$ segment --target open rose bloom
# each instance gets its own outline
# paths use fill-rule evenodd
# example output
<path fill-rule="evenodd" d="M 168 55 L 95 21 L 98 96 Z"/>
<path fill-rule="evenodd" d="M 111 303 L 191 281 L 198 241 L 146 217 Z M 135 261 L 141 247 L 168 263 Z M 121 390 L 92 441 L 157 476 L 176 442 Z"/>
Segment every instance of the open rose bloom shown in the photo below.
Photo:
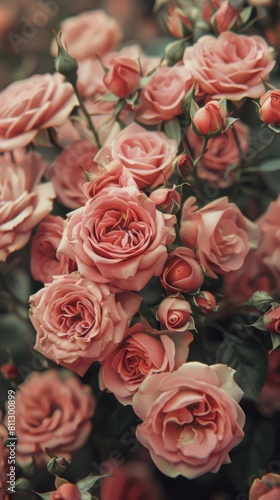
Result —
<path fill-rule="evenodd" d="M 16 22 L 17 6 L 4 7 L 3 33 L 17 53 L 0 43 L 4 56 L 0 68 L 0 372 L 2 376 L 0 438 L 0 497 L 7 500 L 9 494 L 48 500 L 90 500 L 273 499 L 279 498 L 279 450 L 275 448 L 279 440 L 280 240 L 279 152 L 280 148 L 279 5 L 277 0 L 183 0 L 76 2 L 65 0 L 17 1 L 21 23 Z"/>

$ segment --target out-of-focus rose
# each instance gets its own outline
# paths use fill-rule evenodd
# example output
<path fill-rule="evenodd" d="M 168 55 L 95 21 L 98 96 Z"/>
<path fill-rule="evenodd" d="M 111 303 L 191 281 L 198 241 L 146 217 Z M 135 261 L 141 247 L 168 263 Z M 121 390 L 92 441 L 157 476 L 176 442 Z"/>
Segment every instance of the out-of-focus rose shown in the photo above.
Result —
<path fill-rule="evenodd" d="M 234 7 L 230 2 L 230 0 L 224 0 L 216 11 L 211 20 L 217 32 L 220 33 L 231 30 L 231 29 L 236 28 L 241 24 L 241 19 L 239 10 Z"/>
<path fill-rule="evenodd" d="M 280 411 L 280 350 L 278 347 L 268 354 L 268 359 L 269 367 L 267 376 L 258 398 L 257 407 L 260 413 L 265 417 L 271 417 Z"/>
<path fill-rule="evenodd" d="M 2 500 L 1 495 L 3 495 L 3 500 L 6 500 L 6 496 L 5 498 L 3 491 L 2 493 L 2 486 L 4 490 L 4 488 L 7 484 L 7 480 L 8 478 L 7 473 L 9 472 L 8 459 L 9 453 L 9 449 L 6 445 L 7 440 L 9 436 L 8 430 L 6 426 L 2 423 L 2 418 L 3 416 L 1 410 L 0 412 L 0 467 L 0 496 L 1 500 Z"/>
<path fill-rule="evenodd" d="M 192 88 L 194 81 L 188 71 L 182 66 L 175 65 L 171 67 L 160 66 L 151 79 L 144 87 L 141 92 L 141 97 L 140 104 L 136 112 L 136 119 L 141 123 L 149 125 L 157 124 L 165 120 L 170 120 L 183 113 L 183 100 L 185 96 Z"/>
<path fill-rule="evenodd" d="M 59 216 L 53 216 L 49 215 L 40 223 L 36 233 L 32 239 L 31 248 L 31 256 L 30 267 L 33 278 L 38 281 L 45 283 L 51 282 L 54 275 L 68 274 L 76 269 L 76 263 L 65 255 L 57 253 L 57 249 L 60 243 L 62 236 L 64 224 L 64 219 Z"/>
<path fill-rule="evenodd" d="M 74 371 L 82 376 L 94 361 L 103 361 L 116 347 L 120 343 L 133 316 L 138 310 L 141 299 L 138 295 L 128 292 L 115 295 L 107 284 L 93 282 L 80 276 L 77 271 L 69 275 L 57 277 L 49 284 L 30 297 L 30 318 L 37 333 L 35 349 L 39 352 L 61 365 Z"/>
<path fill-rule="evenodd" d="M 0 223 L 0 261 L 5 261 L 9 254 L 24 247 L 29 240 L 33 229 L 42 219 L 51 212 L 55 194 L 50 182 L 39 184 L 39 183 L 47 167 L 47 165 L 38 153 L 26 153 L 19 151 L 15 151 L 14 155 L 16 162 L 15 164 L 8 153 L 0 157 L 0 200 L 1 204 Z"/>
<path fill-rule="evenodd" d="M 50 170 L 50 174 L 52 181 L 58 200 L 67 207 L 74 209 L 83 206 L 86 201 L 86 197 L 83 191 L 83 186 L 87 180 L 86 173 L 97 173 L 99 169 L 97 165 L 94 161 L 94 158 L 98 150 L 98 148 L 85 138 L 81 140 L 75 141 L 65 148 L 61 154 L 57 156 Z"/>
<path fill-rule="evenodd" d="M 170 139 L 162 132 L 150 131 L 135 123 L 132 123 L 116 135 L 109 146 L 105 146 L 97 155 L 95 160 L 105 166 L 109 159 L 119 159 L 123 165 L 129 169 L 140 189 L 147 188 L 153 189 L 168 180 L 172 173 L 172 164 L 177 152 L 177 146 L 176 141 Z"/>
<path fill-rule="evenodd" d="M 202 284 L 204 280 L 204 276 L 203 271 L 199 263 L 195 259 L 193 251 L 191 249 L 183 247 L 178 247 L 168 255 L 168 258 L 165 264 L 160 278 L 162 286 L 170 293 L 182 292 L 187 293 L 196 292 Z"/>
<path fill-rule="evenodd" d="M 271 332 L 280 334 L 280 305 L 274 307 L 263 315 L 263 321 L 266 328 Z"/>
<path fill-rule="evenodd" d="M 191 33 L 193 28 L 191 17 L 188 17 L 183 10 L 177 7 L 170 7 L 168 10 L 168 28 L 171 34 L 175 37 L 179 39 L 185 37 Z"/>
<path fill-rule="evenodd" d="M 207 472 L 217 472 L 223 463 L 230 463 L 228 452 L 243 439 L 244 434 L 242 430 L 245 418 L 244 414 L 238 403 L 243 393 L 233 378 L 234 370 L 225 365 L 219 364 L 210 366 L 197 362 L 187 362 L 176 371 L 169 373 L 154 374 L 146 378 L 133 398 L 133 408 L 135 412 L 144 422 L 136 428 L 136 435 L 141 444 L 149 449 L 152 459 L 161 472 L 170 477 L 176 477 L 180 474 L 190 479 L 197 477 Z"/>
<path fill-rule="evenodd" d="M 66 483 L 60 485 L 57 490 L 53 492 L 51 496 L 51 500 L 80 500 L 82 499 L 80 490 L 79 489 L 75 484 L 71 483 Z"/>
<path fill-rule="evenodd" d="M 104 83 L 109 90 L 111 92 L 119 97 L 123 99 L 127 98 L 131 95 L 136 92 L 139 87 L 140 83 L 140 69 L 138 63 L 134 60 L 130 58 L 122 56 L 116 56 L 111 64 L 108 73 L 104 77 Z"/>
<path fill-rule="evenodd" d="M 172 165 L 172 169 L 174 173 L 177 177 L 181 177 L 183 179 L 187 178 L 191 173 L 193 170 L 194 163 L 191 155 L 187 153 L 181 153 L 181 154 L 177 156 L 174 160 Z"/>
<path fill-rule="evenodd" d="M 209 139 L 207 145 L 207 150 L 198 162 L 197 171 L 199 178 L 207 180 L 211 184 L 219 186 L 221 188 L 226 188 L 230 186 L 235 182 L 238 171 L 238 167 L 240 163 L 240 155 L 232 129 L 228 128 L 224 133 L 216 137 Z M 234 124 L 234 128 L 240 144 L 241 149 L 245 153 L 249 146 L 249 128 L 243 123 L 239 121 Z M 198 157 L 201 151 L 202 145 L 202 139 L 189 126 L 187 133 L 188 140 L 192 147 L 194 152 L 194 156 Z"/>
<path fill-rule="evenodd" d="M 15 380 L 18 378 L 19 374 L 19 373 L 16 366 L 11 362 L 7 363 L 5 363 L 1 365 L 0 370 L 3 376 L 6 380 Z"/>
<path fill-rule="evenodd" d="M 136 460 L 132 461 L 120 466 L 112 467 L 110 471 L 111 476 L 102 479 L 100 493 L 100 500 L 165 500 L 165 496 L 160 484 L 157 483 L 147 462 Z"/>
<path fill-rule="evenodd" d="M 195 298 L 195 302 L 200 309 L 200 311 L 204 313 L 205 314 L 210 314 L 213 310 L 217 310 L 216 298 L 214 296 L 211 292 L 207 291 L 203 291 L 198 294 L 197 294 Z"/>
<path fill-rule="evenodd" d="M 198 110 L 195 114 L 192 120 L 193 125 L 195 131 L 203 136 L 210 136 L 222 132 L 223 128 L 225 127 L 226 113 L 219 101 L 209 101 L 206 105 Z"/>
<path fill-rule="evenodd" d="M 175 187 L 171 188 L 166 188 L 162 187 L 155 190 L 150 194 L 150 198 L 154 201 L 158 209 L 165 213 L 176 214 L 180 208 L 181 202 L 181 194 L 177 191 Z"/>
<path fill-rule="evenodd" d="M 196 83 L 197 95 L 201 96 L 205 95 L 209 95 L 213 98 L 218 99 L 225 97 L 229 100 L 237 101 L 245 97 L 258 98 L 264 93 L 264 85 L 262 80 L 267 80 L 269 75 L 275 64 L 273 57 L 273 52 L 262 37 L 242 35 L 227 31 L 220 34 L 218 38 L 210 35 L 203 36 L 192 46 L 186 48 L 184 55 L 184 63 L 188 75 L 190 74 Z"/>
<path fill-rule="evenodd" d="M 251 486 L 249 493 L 249 500 L 278 500 L 280 496 L 280 474 L 269 473 L 265 475 L 260 479 L 256 478 Z"/>
<path fill-rule="evenodd" d="M 176 221 L 175 216 L 166 215 L 156 210 L 155 203 L 133 185 L 124 188 L 114 187 L 104 189 L 96 196 L 88 201 L 87 205 L 69 214 L 63 238 L 58 250 L 76 260 L 78 269 L 86 278 L 103 283 L 110 282 L 113 286 L 127 290 L 140 290 L 146 285 L 152 276 L 158 276 L 161 272 L 167 257 L 166 245 L 174 241 L 175 233 L 173 227 Z"/>
<path fill-rule="evenodd" d="M 16 415 L 17 451 L 16 457 L 18 465 L 23 466 L 32 461 L 33 456 L 38 465 L 45 465 L 49 458 L 46 453 L 46 448 L 50 449 L 53 454 L 70 459 L 74 452 L 84 445 L 92 429 L 91 419 L 95 409 L 95 400 L 90 387 L 82 384 L 78 378 L 67 372 L 48 370 L 44 372 L 34 372 L 29 375 L 16 391 L 15 402 L 17 410 Z"/>
<path fill-rule="evenodd" d="M 66 19 L 62 22 L 60 27 L 62 34 L 62 39 L 63 45 L 67 46 L 67 52 L 78 61 L 86 59 L 95 59 L 96 55 L 101 56 L 117 47 L 121 39 L 121 33 L 120 28 L 115 19 L 109 16 L 103 10 L 91 10 Z M 51 45 L 51 54 L 56 56 L 57 52 L 57 45 L 55 39 Z"/>
<path fill-rule="evenodd" d="M 257 226 L 246 218 L 235 204 L 229 202 L 227 197 L 219 198 L 199 209 L 194 205 L 196 201 L 195 197 L 190 197 L 183 205 L 181 222 L 180 235 L 182 240 L 186 246 L 196 248 L 197 257 L 209 276 L 216 279 L 218 274 L 223 274 L 241 268 L 248 253 L 251 248 L 256 248 L 259 234 Z"/>
<path fill-rule="evenodd" d="M 192 312 L 190 304 L 185 300 L 176 295 L 177 296 L 170 296 L 166 298 L 161 302 L 157 311 L 157 319 L 169 330 L 174 332 L 178 331 L 182 332 L 192 327 L 193 321 L 191 316 Z"/>
<path fill-rule="evenodd" d="M 280 279 L 279 275 L 280 271 L 280 230 L 279 226 L 280 208 L 280 195 L 278 198 L 270 203 L 266 211 L 256 221 L 260 231 L 260 241 L 258 249 L 258 255 L 261 261 L 274 272 L 278 277 L 278 287 L 280 287 Z"/>
<path fill-rule="evenodd" d="M 121 187 L 136 186 L 135 182 L 130 171 L 118 160 L 113 160 L 96 174 L 93 174 L 92 179 L 84 185 L 83 189 L 87 199 L 91 199 L 104 189 L 110 187 Z"/>
<path fill-rule="evenodd" d="M 0 105 L 1 109 L 0 124 L 0 151 L 5 151 L 23 147 L 33 141 L 39 130 L 62 125 L 67 119 L 74 106 L 79 104 L 70 83 L 65 82 L 61 74 L 56 73 L 54 74 L 34 75 L 26 79 L 14 82 L 0 93 Z"/>
<path fill-rule="evenodd" d="M 280 126 L 280 90 L 272 90 L 267 92 L 261 97 L 260 102 L 260 108 L 259 112 L 261 120 L 268 124 Z"/>
<path fill-rule="evenodd" d="M 99 380 L 101 389 L 106 388 L 115 395 L 118 400 L 124 405 L 132 403 L 132 398 L 145 378 L 153 373 L 158 373 L 164 371 L 171 371 L 177 368 L 187 360 L 189 349 L 189 344 L 193 338 L 192 334 L 188 331 L 175 333 L 169 336 L 165 334 L 155 335 L 144 333 L 144 329 L 142 323 L 138 323 L 129 329 L 126 336 L 114 352 L 109 355 L 101 367 Z"/>

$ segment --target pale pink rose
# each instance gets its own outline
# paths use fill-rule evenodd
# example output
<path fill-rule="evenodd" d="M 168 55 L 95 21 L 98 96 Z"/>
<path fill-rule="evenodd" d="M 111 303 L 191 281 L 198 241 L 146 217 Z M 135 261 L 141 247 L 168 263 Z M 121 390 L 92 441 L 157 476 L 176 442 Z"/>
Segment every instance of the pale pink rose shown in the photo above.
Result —
<path fill-rule="evenodd" d="M 178 247 L 176 249 L 169 253 L 168 258 L 164 266 L 160 278 L 162 286 L 168 291 L 166 292 L 173 294 L 177 292 L 189 293 L 196 292 L 201 286 L 204 280 L 204 274 L 201 266 L 195 258 L 194 253 L 190 248 Z"/>
<path fill-rule="evenodd" d="M 53 281 L 30 297 L 30 319 L 37 333 L 35 349 L 58 364 L 70 369 L 83 376 L 94 361 L 103 361 L 116 347 L 120 343 L 133 316 L 138 310 L 141 301 L 141 297 L 131 292 L 126 292 L 118 294 L 113 293 L 108 285 L 103 283 L 96 283 L 84 278 L 77 271 L 69 275 L 55 277 Z"/>
<path fill-rule="evenodd" d="M 121 187 L 136 186 L 135 182 L 130 171 L 118 160 L 113 160 L 100 170 L 97 174 L 93 174 L 92 179 L 84 185 L 83 189 L 87 199 L 93 198 L 95 196 L 104 189 L 110 187 Z"/>
<path fill-rule="evenodd" d="M 216 137 L 209 139 L 207 145 L 207 149 L 205 153 L 198 162 L 197 171 L 198 177 L 207 181 L 211 184 L 215 185 L 221 188 L 226 188 L 231 186 L 235 181 L 238 173 L 238 169 L 240 162 L 240 155 L 231 127 L 227 131 Z M 249 128 L 243 123 L 238 121 L 234 125 L 235 131 L 239 141 L 241 149 L 245 154 L 248 149 L 249 145 Z M 189 126 L 187 133 L 187 137 L 196 158 L 199 156 L 202 148 L 202 139 Z"/>
<path fill-rule="evenodd" d="M 260 413 L 265 417 L 271 417 L 280 411 L 280 348 L 275 349 L 268 354 L 268 359 L 269 367 L 267 376 L 258 398 L 257 407 Z"/>
<path fill-rule="evenodd" d="M 30 239 L 33 228 L 47 215 L 51 212 L 55 194 L 50 182 L 38 184 L 46 170 L 47 165 L 38 153 L 26 153 L 19 151 L 15 151 L 14 155 L 16 163 L 14 163 L 9 153 L 0 157 L 0 200 L 1 204 L 0 223 L 0 261 L 5 261 L 9 254 L 24 247 Z"/>
<path fill-rule="evenodd" d="M 105 11 L 99 10 L 87 11 L 66 19 L 62 22 L 60 27 L 62 34 L 62 44 L 67 47 L 68 53 L 78 61 L 88 59 L 95 59 L 97 55 L 101 56 L 117 47 L 121 40 L 121 31 L 119 26 L 115 19 L 107 15 Z M 51 45 L 51 54 L 57 56 L 57 44 L 54 39 Z"/>
<path fill-rule="evenodd" d="M 140 70 L 139 63 L 133 59 L 128 57 L 122 56 L 116 56 L 112 61 L 110 67 L 104 77 L 103 81 L 109 91 L 117 96 L 122 99 L 127 98 L 133 94 L 137 91 L 140 85 Z"/>
<path fill-rule="evenodd" d="M 219 364 L 209 366 L 199 362 L 187 362 L 176 371 L 169 373 L 154 374 L 146 378 L 133 398 L 133 408 L 135 412 L 144 422 L 136 428 L 136 436 L 142 445 L 149 449 L 152 459 L 161 472 L 170 477 L 176 477 L 180 474 L 190 479 L 195 478 L 208 472 L 216 473 L 224 463 L 230 463 L 228 452 L 243 439 L 244 434 L 242 428 L 246 417 L 238 403 L 243 393 L 233 378 L 234 370 L 225 365 Z"/>
<path fill-rule="evenodd" d="M 260 478 L 256 478 L 251 486 L 249 493 L 249 500 L 278 500 L 280 497 L 280 474 L 268 473 Z"/>
<path fill-rule="evenodd" d="M 84 445 L 92 429 L 91 417 L 94 413 L 96 403 L 90 387 L 82 384 L 78 378 L 68 372 L 52 370 L 41 372 L 32 372 L 20 386 L 16 393 L 15 399 L 16 409 L 16 432 L 17 436 L 16 455 L 17 462 L 21 467 L 31 462 L 33 457 L 38 465 L 45 465 L 49 459 L 46 453 L 48 447 L 54 455 L 62 456 L 69 460 L 75 452 Z"/>
<path fill-rule="evenodd" d="M 170 120 L 183 113 L 183 100 L 185 96 L 192 88 L 194 81 L 183 66 L 176 65 L 171 67 L 166 67 L 162 66 L 158 68 L 152 78 L 144 87 L 141 92 L 140 104 L 136 111 L 136 118 L 138 122 L 150 125 L 157 124 L 164 120 Z"/>
<path fill-rule="evenodd" d="M 129 169 L 133 176 L 139 188 L 154 188 L 168 180 L 172 173 L 172 164 L 177 152 L 177 141 L 169 139 L 164 132 L 149 131 L 134 122 L 125 128 L 115 136 L 110 145 L 102 148 L 95 158 L 96 161 L 104 165 L 108 162 L 108 159 L 119 159 L 123 165 Z"/>
<path fill-rule="evenodd" d="M 110 282 L 113 286 L 123 289 L 140 290 L 146 285 L 152 276 L 158 276 L 161 272 L 167 257 L 166 245 L 171 243 L 175 236 L 174 225 L 176 221 L 175 216 L 167 216 L 156 210 L 155 203 L 134 186 L 121 187 L 113 187 L 104 189 L 96 196 L 88 201 L 86 206 L 68 214 L 67 221 L 62 241 L 58 250 L 71 258 L 76 260 L 78 269 L 86 278 L 103 283 Z"/>
<path fill-rule="evenodd" d="M 184 63 L 188 76 L 190 73 L 192 77 L 196 82 L 196 91 L 198 96 L 209 95 L 213 98 L 219 99 L 225 97 L 229 100 L 238 101 L 245 97 L 256 98 L 260 97 L 264 93 L 265 89 L 262 79 L 266 81 L 275 64 L 273 57 L 273 51 L 262 37 L 254 35 L 250 36 L 227 31 L 220 34 L 218 38 L 211 35 L 202 36 L 194 45 L 186 48 L 184 55 Z"/>
<path fill-rule="evenodd" d="M 226 112 L 219 101 L 213 101 L 211 100 L 205 104 L 202 108 L 198 109 L 193 117 L 192 121 L 195 131 L 203 136 L 210 136 L 216 134 L 220 132 L 225 128 L 226 120 Z"/>
<path fill-rule="evenodd" d="M 192 311 L 190 304 L 183 298 L 179 296 L 172 296 L 170 295 L 161 302 L 157 311 L 157 318 L 168 330 L 176 332 L 177 331 L 183 332 L 189 328 L 193 327 L 193 318 L 191 317 Z"/>
<path fill-rule="evenodd" d="M 107 357 L 102 365 L 99 376 L 99 382 L 101 389 L 107 388 L 123 405 L 132 404 L 132 398 L 145 378 L 153 373 L 169 372 L 177 368 L 187 360 L 189 349 L 188 345 L 193 339 L 192 335 L 189 331 L 173 333 L 169 337 L 167 334 L 153 335 L 144 332 L 144 328 L 141 323 L 137 323 L 127 331 L 126 336 L 117 348 Z"/>
<path fill-rule="evenodd" d="M 56 491 L 52 492 L 52 494 L 50 498 L 50 500 L 82 500 L 82 498 L 81 493 L 79 489 L 75 484 L 69 483 L 64 483 L 66 484 L 61 484 Z"/>
<path fill-rule="evenodd" d="M 57 253 L 57 249 L 60 243 L 62 236 L 64 224 L 64 219 L 59 216 L 48 215 L 39 225 L 37 232 L 32 238 L 30 268 L 33 278 L 38 281 L 45 283 L 51 282 L 54 275 L 68 274 L 76 269 L 76 263 L 64 255 Z"/>
<path fill-rule="evenodd" d="M 180 236 L 185 246 L 196 248 L 196 254 L 199 261 L 205 269 L 209 277 L 216 278 L 220 274 L 225 274 L 231 271 L 235 271 L 241 268 L 248 253 L 251 248 L 257 248 L 259 232 L 256 224 L 252 222 L 244 216 L 235 204 L 229 202 L 227 197 L 219 198 L 199 209 L 195 205 L 196 199 L 190 196 L 183 205 L 180 232 Z"/>
<path fill-rule="evenodd" d="M 0 151 L 5 151 L 23 147 L 33 141 L 39 130 L 62 125 L 67 119 L 73 108 L 79 104 L 70 83 L 65 82 L 61 74 L 56 73 L 54 74 L 34 75 L 26 79 L 14 82 L 0 93 L 0 105 L 1 109 L 0 124 Z"/>
<path fill-rule="evenodd" d="M 86 197 L 83 191 L 83 187 L 87 180 L 86 173 L 97 173 L 99 169 L 98 165 L 95 163 L 94 158 L 98 150 L 98 148 L 87 139 L 81 139 L 72 143 L 62 151 L 62 153 L 57 156 L 50 170 L 50 175 L 57 198 L 64 205 L 72 209 L 78 208 L 84 205 L 86 201 Z"/>

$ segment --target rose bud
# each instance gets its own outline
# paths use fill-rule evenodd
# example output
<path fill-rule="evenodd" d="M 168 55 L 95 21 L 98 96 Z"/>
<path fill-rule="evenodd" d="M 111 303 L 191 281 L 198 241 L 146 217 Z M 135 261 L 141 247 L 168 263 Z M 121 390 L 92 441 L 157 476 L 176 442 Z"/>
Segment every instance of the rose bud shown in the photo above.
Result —
<path fill-rule="evenodd" d="M 218 310 L 217 304 L 216 303 L 216 299 L 212 293 L 208 291 L 202 291 L 195 297 L 194 301 L 196 305 L 200 308 L 201 312 L 207 315 L 211 313 L 212 311 L 215 312 Z"/>
<path fill-rule="evenodd" d="M 183 247 L 178 247 L 177 249 L 170 253 L 166 262 L 160 278 L 162 286 L 170 293 L 175 293 L 179 291 L 186 293 L 196 292 L 202 284 L 204 280 L 204 276 L 203 271 L 199 263 L 195 260 L 193 251 L 191 249 Z"/>
<path fill-rule="evenodd" d="M 176 191 L 175 186 L 172 188 L 161 188 L 157 189 L 150 194 L 150 198 L 156 203 L 157 209 L 164 213 L 172 214 L 176 214 L 180 208 L 181 202 L 181 195 Z"/>
<path fill-rule="evenodd" d="M 271 332 L 280 334 L 280 305 L 277 305 L 277 306 L 273 308 L 269 311 L 263 315 L 263 321 L 266 328 Z"/>
<path fill-rule="evenodd" d="M 272 90 L 265 93 L 260 99 L 260 105 L 259 114 L 262 121 L 270 125 L 276 125 L 280 126 L 280 90 Z"/>
<path fill-rule="evenodd" d="M 140 72 L 138 63 L 134 60 L 130 58 L 126 57 L 115 57 L 112 62 L 111 66 L 109 69 L 108 73 L 104 76 L 103 81 L 106 86 L 110 92 L 123 99 L 127 98 L 131 95 L 136 92 L 139 87 L 140 83 Z"/>
<path fill-rule="evenodd" d="M 249 500 L 275 500 L 280 498 L 280 475 L 273 473 L 269 473 L 260 478 L 256 478 L 253 482 L 250 489 L 249 494 Z"/>
<path fill-rule="evenodd" d="M 193 160 L 191 156 L 187 153 L 181 153 L 181 154 L 177 156 L 174 160 L 172 164 L 172 168 L 174 173 L 176 176 L 184 179 L 188 177 L 191 173 L 193 169 Z"/>
<path fill-rule="evenodd" d="M 241 20 L 240 14 L 238 10 L 232 6 L 229 0 L 224 0 L 220 6 L 211 19 L 211 24 L 218 33 L 222 33 L 222 32 L 231 30 L 234 26 L 240 24 Z"/>
<path fill-rule="evenodd" d="M 18 377 L 18 371 L 16 367 L 13 363 L 6 363 L 2 365 L 0 369 L 3 376 L 6 380 L 16 380 Z"/>
<path fill-rule="evenodd" d="M 68 499 L 75 500 L 81 500 L 82 498 L 81 493 L 79 489 L 75 484 L 71 483 L 65 483 L 60 485 L 56 491 L 52 492 L 52 494 L 50 498 L 50 500 L 70 500 Z"/>
<path fill-rule="evenodd" d="M 171 34 L 176 38 L 182 38 L 192 33 L 193 28 L 191 20 L 187 17 L 183 10 L 177 7 L 170 7 L 168 10 L 169 17 L 168 22 L 168 28 Z"/>
<path fill-rule="evenodd" d="M 192 311 L 189 303 L 183 298 L 176 296 L 169 296 L 162 301 L 159 306 L 157 313 L 157 320 L 161 322 L 168 330 L 173 331 L 183 331 L 194 328 L 194 322 L 191 316 Z"/>
<path fill-rule="evenodd" d="M 65 77 L 66 81 L 70 82 L 71 84 L 75 85 L 77 81 L 77 76 L 78 64 L 76 60 L 64 49 L 61 43 L 61 32 L 56 36 L 56 40 L 58 48 L 58 52 L 57 56 L 55 60 L 55 67 L 56 71 Z"/>
<path fill-rule="evenodd" d="M 58 476 L 62 476 L 65 471 L 66 471 L 70 464 L 70 461 L 69 461 L 64 458 L 52 457 L 47 464 L 47 468 L 49 473 L 55 476 L 58 475 Z"/>
<path fill-rule="evenodd" d="M 205 106 L 197 110 L 192 118 L 192 125 L 195 132 L 200 135 L 210 137 L 218 135 L 222 132 L 226 125 L 226 112 L 224 108 L 219 101 L 209 101 Z"/>

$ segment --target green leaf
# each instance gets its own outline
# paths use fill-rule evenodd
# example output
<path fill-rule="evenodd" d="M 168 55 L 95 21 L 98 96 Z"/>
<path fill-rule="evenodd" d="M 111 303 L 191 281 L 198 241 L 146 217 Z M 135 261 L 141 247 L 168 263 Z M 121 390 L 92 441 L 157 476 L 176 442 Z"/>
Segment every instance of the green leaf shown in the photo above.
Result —
<path fill-rule="evenodd" d="M 277 126 L 269 124 L 268 127 L 272 130 L 277 133 L 280 133 L 280 126 Z"/>
<path fill-rule="evenodd" d="M 253 7 L 249 6 L 245 8 L 240 12 L 240 15 L 242 22 L 243 25 L 247 23 L 250 19 L 252 13 Z"/>
<path fill-rule="evenodd" d="M 104 474 L 106 475 L 92 476 L 87 476 L 87 477 L 82 479 L 76 483 L 76 485 L 79 489 L 81 492 L 85 492 L 91 489 L 96 483 L 98 481 L 106 477 L 108 477 L 111 475 L 109 474 Z"/>
<path fill-rule="evenodd" d="M 165 132 L 169 139 L 172 139 L 176 141 L 177 145 L 179 145 L 181 141 L 181 131 L 179 119 L 175 118 L 174 119 L 167 121 L 164 122 L 164 128 Z"/>
<path fill-rule="evenodd" d="M 250 167 L 246 169 L 246 173 L 247 172 L 266 173 L 275 172 L 280 170 L 280 159 L 273 159 L 265 162 L 259 166 L 257 167 Z"/>
<path fill-rule="evenodd" d="M 271 333 L 270 336 L 271 334 L 272 347 L 273 345 L 272 350 L 273 350 L 280 346 L 280 335 L 276 333 Z"/>
<path fill-rule="evenodd" d="M 190 116 L 193 121 L 193 119 L 197 111 L 200 109 L 197 103 L 193 100 L 191 101 L 190 112 Z"/>

